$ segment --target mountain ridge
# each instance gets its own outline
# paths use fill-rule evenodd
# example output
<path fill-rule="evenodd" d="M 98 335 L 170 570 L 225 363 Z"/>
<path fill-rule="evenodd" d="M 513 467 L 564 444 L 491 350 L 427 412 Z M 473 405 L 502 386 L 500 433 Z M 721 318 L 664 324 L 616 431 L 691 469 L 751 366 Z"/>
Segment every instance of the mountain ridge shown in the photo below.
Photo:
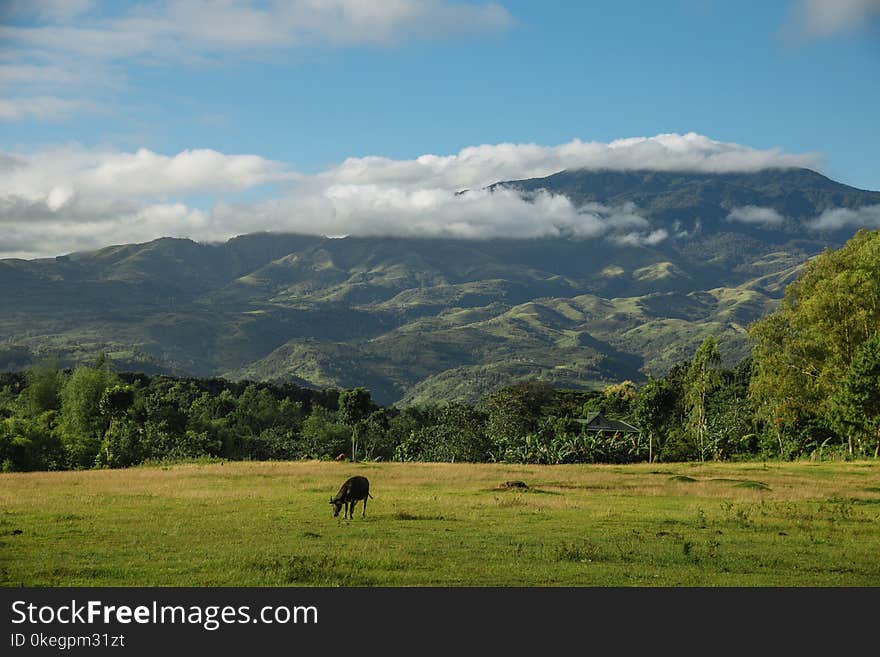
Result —
<path fill-rule="evenodd" d="M 207 245 L 184 238 L 166 238 L 35 260 L 0 259 L 0 368 L 21 367 L 23 348 L 32 361 L 51 354 L 71 365 L 107 353 L 117 369 L 300 382 L 320 387 L 365 385 L 381 403 L 473 398 L 503 384 L 539 377 L 561 386 L 587 388 L 626 378 L 641 380 L 687 357 L 706 334 L 717 335 L 728 360 L 747 355 L 746 325 L 773 308 L 803 263 L 824 248 L 841 245 L 858 226 L 822 231 L 811 230 L 808 223 L 827 210 L 880 205 L 880 193 L 848 187 L 810 170 L 785 169 L 746 174 L 688 174 L 677 172 L 561 172 L 545 178 L 495 183 L 526 195 L 543 191 L 567 196 L 575 204 L 630 204 L 653 229 L 664 229 L 669 237 L 654 244 L 620 244 L 607 237 L 468 240 L 450 237 L 330 237 L 283 233 L 254 233 Z M 771 209 L 784 219 L 765 226 L 728 220 L 735 207 Z"/>

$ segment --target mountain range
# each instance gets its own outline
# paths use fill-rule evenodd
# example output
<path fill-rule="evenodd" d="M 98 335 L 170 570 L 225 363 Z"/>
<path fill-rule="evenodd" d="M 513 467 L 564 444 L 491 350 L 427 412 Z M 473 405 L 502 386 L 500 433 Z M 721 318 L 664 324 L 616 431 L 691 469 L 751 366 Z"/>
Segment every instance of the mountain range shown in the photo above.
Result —
<path fill-rule="evenodd" d="M 793 168 L 731 174 L 643 171 L 564 171 L 545 178 L 500 182 L 488 188 L 513 190 L 527 199 L 541 193 L 560 195 L 608 226 L 593 235 L 560 232 L 545 238 L 473 240 L 432 237 L 330 237 L 277 233 L 247 234 L 213 245 L 172 237 L 35 260 L 0 259 L 0 369 L 20 369 L 50 355 L 66 366 L 87 362 L 104 352 L 117 370 L 291 382 L 314 387 L 367 387 L 377 402 L 388 404 L 475 398 L 518 379 L 539 378 L 562 387 L 594 388 L 625 379 L 641 381 L 688 357 L 709 333 L 716 336 L 727 365 L 748 355 L 747 324 L 772 310 L 807 260 L 824 249 L 840 247 L 856 229 L 859 210 L 880 205 L 880 192 L 855 189 L 810 170 Z M 847 209 L 848 221 L 822 221 Z"/>

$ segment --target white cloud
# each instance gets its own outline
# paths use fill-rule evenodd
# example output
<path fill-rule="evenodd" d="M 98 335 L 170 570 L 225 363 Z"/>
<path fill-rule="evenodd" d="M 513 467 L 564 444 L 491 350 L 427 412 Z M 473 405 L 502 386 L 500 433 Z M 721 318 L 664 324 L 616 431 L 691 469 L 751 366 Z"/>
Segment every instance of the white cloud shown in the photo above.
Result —
<path fill-rule="evenodd" d="M 775 210 L 771 208 L 753 206 L 735 207 L 729 214 L 726 219 L 727 221 L 758 225 L 768 227 L 777 226 L 785 222 L 785 218 Z"/>
<path fill-rule="evenodd" d="M 58 186 L 52 188 L 49 192 L 46 198 L 46 205 L 51 212 L 56 212 L 69 203 L 74 198 L 74 192 L 70 187 L 64 186 Z"/>
<path fill-rule="evenodd" d="M 560 235 L 588 238 L 604 237 L 621 243 L 656 244 L 669 237 L 664 231 L 654 229 L 635 206 L 573 205 L 568 198 L 541 190 L 524 198 L 513 189 L 498 186 L 493 193 L 484 188 L 494 182 L 543 176 L 571 168 L 743 171 L 814 163 L 815 158 L 718 142 L 697 134 L 653 136 L 605 143 L 574 141 L 556 146 L 529 144 L 480 145 L 449 155 L 427 154 L 407 161 L 378 157 L 352 158 L 322 172 L 308 175 L 292 171 L 282 163 L 252 155 L 233 155 L 205 149 L 166 155 L 143 149 L 133 152 L 102 151 L 71 146 L 30 153 L 0 153 L 0 256 L 25 252 L 48 255 L 101 246 L 114 239 L 123 242 L 144 241 L 163 236 L 185 236 L 204 241 L 214 241 L 253 231 L 290 231 L 320 234 L 443 236 L 479 239 L 497 237 L 525 238 Z M 244 193 L 252 200 L 245 202 L 236 196 Z"/>
<path fill-rule="evenodd" d="M 173 156 L 162 155 L 143 148 L 134 153 L 90 150 L 73 146 L 42 151 L 30 155 L 6 154 L 7 159 L 13 163 L 0 179 L 0 197 L 19 197 L 32 201 L 47 200 L 54 190 L 67 189 L 70 193 L 100 202 L 123 199 L 136 200 L 166 199 L 178 195 L 233 192 L 292 179 L 297 175 L 285 170 L 283 164 L 254 155 L 228 155 L 209 149 L 186 150 Z"/>
<path fill-rule="evenodd" d="M 827 210 L 808 223 L 808 227 L 814 230 L 836 230 L 844 228 L 855 227 L 880 228 L 880 204 L 876 205 L 866 206 L 856 209 L 836 208 Z"/>
<path fill-rule="evenodd" d="M 496 2 L 455 2 L 451 0 L 158 0 L 136 3 L 96 3 L 89 0 L 47 0 L 40 2 L 9 0 L 0 12 L 21 20 L 0 22 L 0 42 L 7 46 L 0 75 L 5 101 L 0 108 L 0 120 L 60 118 L 74 109 L 89 111 L 84 99 L 96 97 L 95 91 L 123 80 L 125 63 L 172 64 L 219 61 L 228 56 L 260 56 L 302 47 L 386 47 L 413 40 L 435 40 L 456 35 L 502 31 L 513 25 L 513 17 Z M 57 97 L 65 106 L 29 111 L 18 106 L 37 96 Z"/>
<path fill-rule="evenodd" d="M 589 169 L 687 171 L 716 173 L 755 171 L 766 168 L 817 167 L 818 157 L 814 154 L 795 155 L 782 153 L 778 148 L 760 150 L 733 143 L 716 141 L 697 133 L 677 134 L 676 133 L 616 140 L 608 143 L 575 140 L 556 146 L 506 143 L 465 148 L 455 155 L 442 156 L 427 154 L 412 160 L 395 160 L 379 157 L 351 158 L 318 177 L 346 182 L 396 183 L 419 182 L 451 188 L 481 187 L 497 181 L 546 176 L 564 169 Z"/>
<path fill-rule="evenodd" d="M 72 84 L 80 82 L 82 78 L 80 74 L 71 67 L 27 64 L 0 64 L 0 83 L 32 83 Z"/>
<path fill-rule="evenodd" d="M 31 258 L 55 256 L 76 251 L 98 249 L 109 245 L 145 242 L 160 236 L 190 237 L 204 231 L 212 221 L 207 213 L 187 207 L 184 203 L 154 204 L 138 206 L 121 203 L 98 205 L 74 201 L 54 210 L 47 202 L 27 203 L 20 200 L 14 204 L 0 199 L 0 258 Z"/>
<path fill-rule="evenodd" d="M 646 220 L 636 216 L 630 207 L 608 207 L 595 204 L 587 208 L 577 208 L 566 197 L 542 192 L 527 200 L 512 190 L 504 189 L 493 192 L 483 189 L 460 194 L 441 189 L 408 189 L 376 186 L 335 185 L 317 194 L 284 198 L 249 206 L 220 205 L 213 211 L 214 227 L 221 235 L 241 232 L 243 221 L 249 232 L 263 230 L 315 233 L 329 235 L 444 237 L 473 239 L 504 238 L 531 238 L 563 235 L 584 238 L 598 237 L 619 230 L 621 226 L 646 225 Z"/>
<path fill-rule="evenodd" d="M 647 232 L 631 232 L 621 235 L 612 236 L 611 240 L 617 244 L 625 246 L 653 246 L 665 241 L 668 237 L 668 231 L 662 228 Z"/>
<path fill-rule="evenodd" d="M 56 255 L 71 251 L 96 248 L 109 244 L 147 241 L 161 236 L 192 237 L 198 239 L 218 239 L 225 236 L 213 229 L 210 213 L 187 206 L 186 197 L 223 198 L 236 193 L 291 180 L 298 177 L 279 163 L 254 155 L 229 155 L 206 149 L 185 151 L 169 157 L 144 149 L 132 153 L 95 151 L 74 146 L 26 154 L 0 154 L 0 257 Z"/>
<path fill-rule="evenodd" d="M 86 113 L 98 113 L 103 111 L 96 103 L 83 99 L 73 99 L 50 96 L 21 96 L 13 98 L 0 99 L 0 120 L 13 121 L 32 118 L 51 121 L 63 119 L 75 114 Z"/>
<path fill-rule="evenodd" d="M 796 0 L 789 21 L 788 28 L 802 37 L 811 38 L 822 38 L 856 30 L 880 16 L 880 0 Z"/>
<path fill-rule="evenodd" d="M 176 61 L 182 58 L 311 46 L 386 46 L 416 38 L 433 39 L 456 34 L 508 29 L 513 21 L 511 15 L 498 3 L 459 3 L 441 0 L 299 0 L 260 2 L 256 0 L 167 0 L 140 3 L 115 12 L 113 4 L 91 9 L 91 3 L 56 2 L 54 9 L 37 5 L 32 12 L 20 5 L 15 13 L 30 13 L 34 19 L 31 23 L 0 27 L 0 39 L 24 49 L 43 52 L 61 52 L 80 57 L 110 60 Z"/>

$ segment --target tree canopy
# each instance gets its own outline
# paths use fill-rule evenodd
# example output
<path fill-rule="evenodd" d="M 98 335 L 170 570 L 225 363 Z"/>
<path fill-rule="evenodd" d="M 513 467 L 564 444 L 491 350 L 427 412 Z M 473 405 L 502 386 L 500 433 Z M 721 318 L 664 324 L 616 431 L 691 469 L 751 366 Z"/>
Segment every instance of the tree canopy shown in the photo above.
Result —
<path fill-rule="evenodd" d="M 749 332 L 754 344 L 750 395 L 764 420 L 775 427 L 780 436 L 787 431 L 790 435 L 809 425 L 831 431 L 838 390 L 847 376 L 859 347 L 880 329 L 880 232 L 861 229 L 839 250 L 827 250 L 807 263 L 799 277 L 787 287 L 779 309 L 750 325 Z"/>

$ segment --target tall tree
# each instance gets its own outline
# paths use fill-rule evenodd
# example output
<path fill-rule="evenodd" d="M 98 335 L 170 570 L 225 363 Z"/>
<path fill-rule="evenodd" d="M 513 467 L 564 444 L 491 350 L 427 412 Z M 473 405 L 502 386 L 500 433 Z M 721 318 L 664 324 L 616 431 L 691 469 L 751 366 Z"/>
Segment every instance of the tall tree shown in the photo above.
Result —
<path fill-rule="evenodd" d="M 632 410 L 632 406 L 636 398 L 637 392 L 635 384 L 630 380 L 626 380 L 620 383 L 607 385 L 603 390 L 601 401 L 601 408 L 607 415 L 617 418 L 625 418 L 629 416 Z"/>
<path fill-rule="evenodd" d="M 306 458 L 317 458 L 334 457 L 344 449 L 351 436 L 351 428 L 336 421 L 338 416 L 331 411 L 321 406 L 315 406 L 310 414 L 303 422 L 300 448 L 301 452 L 300 456 Z"/>
<path fill-rule="evenodd" d="M 710 335 L 703 342 L 696 351 L 688 369 L 685 379 L 685 400 L 687 411 L 687 422 L 688 430 L 697 442 L 701 461 L 705 459 L 706 451 L 706 437 L 708 429 L 708 404 L 710 395 L 717 387 L 720 381 L 720 369 L 721 360 L 716 338 Z"/>
<path fill-rule="evenodd" d="M 858 440 L 870 441 L 874 446 L 874 457 L 880 455 L 880 330 L 874 334 L 856 350 L 848 371 L 844 377 L 838 390 L 834 396 L 836 415 L 849 439 L 849 452 L 853 453 L 853 435 Z"/>
<path fill-rule="evenodd" d="M 61 391 L 61 439 L 68 457 L 69 465 L 73 467 L 93 467 L 105 432 L 109 425 L 110 417 L 101 412 L 100 403 L 106 390 L 118 382 L 118 377 L 107 367 L 106 361 L 102 360 L 93 367 L 80 367 L 75 369 L 64 385 Z"/>
<path fill-rule="evenodd" d="M 880 326 L 880 232 L 861 229 L 840 250 L 827 250 L 806 264 L 799 277 L 788 286 L 778 309 L 750 326 L 749 333 L 753 343 L 753 374 L 750 386 L 750 396 L 766 424 L 774 428 L 781 450 L 783 430 L 818 418 L 830 424 L 834 394 L 849 370 L 856 351 Z"/>
<path fill-rule="evenodd" d="M 649 462 L 653 462 L 659 437 L 674 414 L 675 406 L 674 392 L 666 380 L 650 378 L 648 382 L 639 389 L 632 405 L 633 420 L 647 436 L 649 452 L 648 456 Z"/>
<path fill-rule="evenodd" d="M 338 402 L 338 415 L 341 422 L 351 428 L 351 458 L 354 462 L 357 457 L 357 449 L 359 440 L 365 431 L 364 422 L 374 407 L 369 391 L 362 387 L 344 391 L 340 394 Z"/>
<path fill-rule="evenodd" d="M 58 369 L 57 360 L 50 358 L 37 364 L 27 372 L 27 386 L 25 390 L 25 400 L 28 407 L 28 412 L 33 416 L 52 410 L 59 410 L 61 401 L 60 396 L 63 379 Z"/>
<path fill-rule="evenodd" d="M 345 390 L 340 393 L 338 403 L 339 420 L 344 424 L 351 426 L 366 418 L 374 409 L 369 390 L 362 387 L 358 387 L 350 390 Z"/>
<path fill-rule="evenodd" d="M 482 462 L 488 459 L 491 443 L 485 430 L 486 413 L 477 406 L 461 402 L 450 402 L 438 410 L 435 424 L 415 430 L 396 449 L 395 457 L 399 460 Z"/>
<path fill-rule="evenodd" d="M 481 404 L 487 411 L 486 431 L 491 440 L 495 443 L 519 438 L 536 431 L 540 422 L 546 414 L 544 410 L 554 402 L 554 390 L 551 384 L 543 381 L 531 380 L 504 387 L 488 395 L 481 400 Z"/>

